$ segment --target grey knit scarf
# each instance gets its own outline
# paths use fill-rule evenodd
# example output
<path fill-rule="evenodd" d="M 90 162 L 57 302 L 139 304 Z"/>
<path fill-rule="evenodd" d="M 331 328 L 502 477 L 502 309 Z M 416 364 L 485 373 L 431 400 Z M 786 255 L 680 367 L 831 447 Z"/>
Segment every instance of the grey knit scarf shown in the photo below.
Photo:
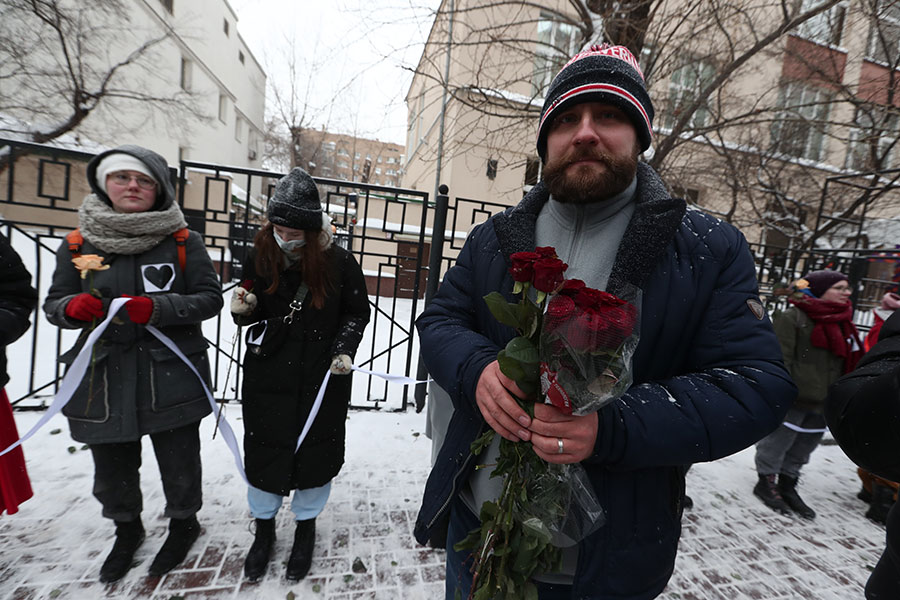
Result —
<path fill-rule="evenodd" d="M 92 193 L 85 198 L 79 210 L 79 224 L 82 236 L 104 252 L 126 255 L 139 254 L 154 247 L 174 232 L 187 226 L 179 206 L 174 202 L 166 209 L 159 211 L 151 211 L 132 213 L 119 213 Z"/>

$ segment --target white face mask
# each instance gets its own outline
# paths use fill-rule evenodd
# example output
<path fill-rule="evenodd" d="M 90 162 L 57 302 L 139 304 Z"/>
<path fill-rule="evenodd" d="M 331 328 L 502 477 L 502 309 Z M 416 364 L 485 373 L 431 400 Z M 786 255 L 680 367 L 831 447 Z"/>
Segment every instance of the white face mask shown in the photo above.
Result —
<path fill-rule="evenodd" d="M 287 254 L 293 254 L 299 251 L 304 246 L 306 242 L 305 238 L 297 240 L 285 241 L 273 230 L 273 236 L 280 249 Z"/>

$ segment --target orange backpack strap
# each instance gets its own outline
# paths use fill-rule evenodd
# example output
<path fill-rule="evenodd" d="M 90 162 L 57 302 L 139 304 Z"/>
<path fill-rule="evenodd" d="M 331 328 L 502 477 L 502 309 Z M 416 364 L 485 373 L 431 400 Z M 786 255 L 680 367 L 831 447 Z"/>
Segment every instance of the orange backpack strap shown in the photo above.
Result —
<path fill-rule="evenodd" d="M 78 228 L 68 233 L 65 238 L 67 242 L 68 247 L 74 258 L 81 257 L 81 249 L 83 245 L 84 239 Z"/>
<path fill-rule="evenodd" d="M 183 273 L 185 272 L 186 262 L 186 244 L 188 237 L 189 239 L 190 232 L 188 228 L 183 228 L 176 231 L 172 234 L 176 243 L 179 263 Z"/>

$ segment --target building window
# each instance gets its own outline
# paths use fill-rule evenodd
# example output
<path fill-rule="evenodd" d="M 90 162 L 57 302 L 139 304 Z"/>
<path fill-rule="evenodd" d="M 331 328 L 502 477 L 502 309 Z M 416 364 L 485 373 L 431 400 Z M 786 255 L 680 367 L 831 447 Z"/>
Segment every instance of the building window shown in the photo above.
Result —
<path fill-rule="evenodd" d="M 900 54 L 900 3 L 894 2 L 887 2 L 883 0 L 878 3 L 876 15 L 871 21 L 867 54 L 867 58 L 892 67 L 896 69 L 898 58 Z"/>
<path fill-rule="evenodd" d="M 244 53 L 240 50 L 239 49 L 238 57 L 239 61 L 241 64 L 245 64 L 245 58 Z"/>
<path fill-rule="evenodd" d="M 526 162 L 524 180 L 523 184 L 526 189 L 526 191 L 539 182 L 540 170 L 541 163 L 539 157 L 529 157 Z"/>
<path fill-rule="evenodd" d="M 553 15 L 542 12 L 538 23 L 537 44 L 534 62 L 532 80 L 533 92 L 543 97 L 553 78 L 569 60 L 576 50 L 577 30 L 573 25 L 553 20 Z"/>
<path fill-rule="evenodd" d="M 234 136 L 236 141 L 241 142 L 243 135 L 243 119 L 238 115 L 236 115 L 235 124 Z"/>
<path fill-rule="evenodd" d="M 782 85 L 779 95 L 778 103 L 779 111 L 771 127 L 771 132 L 773 147 L 776 151 L 795 157 L 819 161 L 823 155 L 825 133 L 831 97 L 823 90 L 796 82 L 791 82 Z"/>
<path fill-rule="evenodd" d="M 344 148 L 340 148 L 337 153 L 339 157 L 340 156 L 345 157 L 349 157 L 349 152 Z"/>
<path fill-rule="evenodd" d="M 798 34 L 802 37 L 821 44 L 836 46 L 840 45 L 846 12 L 846 7 L 844 3 L 840 3 L 805 21 L 798 29 Z M 826 0 L 802 0 L 801 12 L 807 12 L 822 4 Z"/>
<path fill-rule="evenodd" d="M 376 175 L 380 175 L 382 174 L 382 170 L 380 167 L 376 167 L 375 169 L 375 173 Z"/>
<path fill-rule="evenodd" d="M 675 198 L 680 198 L 685 200 L 689 204 L 698 205 L 701 192 L 697 189 L 682 186 L 677 184 L 672 184 L 672 196 Z"/>
<path fill-rule="evenodd" d="M 681 112 L 695 102 L 703 88 L 710 83 L 715 76 L 715 68 L 711 63 L 701 60 L 690 60 L 673 72 L 669 84 L 668 111 L 666 118 L 666 126 L 672 128 L 681 116 Z M 710 111 L 708 101 L 704 100 L 691 117 L 688 126 L 692 128 L 700 128 L 708 124 L 710 117 Z"/>
<path fill-rule="evenodd" d="M 189 59 L 183 57 L 181 58 L 180 73 L 180 85 L 183 90 L 190 91 L 192 82 L 192 65 Z"/>
<path fill-rule="evenodd" d="M 228 20 L 227 19 L 223 19 L 223 30 L 226 36 L 229 36 L 229 29 L 230 29 Z"/>
<path fill-rule="evenodd" d="M 407 148 L 413 152 L 422 140 L 421 136 L 423 119 L 424 119 L 425 99 L 424 84 L 417 99 L 413 101 L 418 106 L 410 111 L 410 120 L 408 126 Z"/>
<path fill-rule="evenodd" d="M 846 168 L 861 171 L 879 170 L 893 168 L 900 163 L 900 150 L 897 145 L 900 141 L 900 115 L 894 112 L 890 112 L 881 107 L 870 107 L 858 107 L 855 117 L 855 126 L 851 131 L 851 139 L 846 162 Z"/>
<path fill-rule="evenodd" d="M 171 14 L 173 14 L 173 0 L 161 0 L 161 3 L 166 10 Z"/>
<path fill-rule="evenodd" d="M 227 115 L 227 95 L 220 93 L 219 97 L 218 112 L 218 118 L 222 123 L 226 123 Z"/>
<path fill-rule="evenodd" d="M 496 178 L 497 172 L 498 163 L 497 159 L 490 158 L 487 162 L 487 166 L 486 175 L 489 180 L 493 180 Z"/>

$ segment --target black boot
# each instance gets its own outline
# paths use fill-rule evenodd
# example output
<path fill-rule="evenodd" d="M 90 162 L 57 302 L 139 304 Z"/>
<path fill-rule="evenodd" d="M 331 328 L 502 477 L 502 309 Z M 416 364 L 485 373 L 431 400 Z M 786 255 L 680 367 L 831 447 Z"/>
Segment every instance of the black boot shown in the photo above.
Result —
<path fill-rule="evenodd" d="M 886 525 L 887 516 L 894 503 L 893 494 L 894 492 L 892 488 L 873 482 L 872 489 L 872 498 L 870 507 L 865 514 L 866 518 L 882 525 Z"/>
<path fill-rule="evenodd" d="M 782 514 L 787 515 L 791 513 L 790 507 L 786 504 L 780 493 L 776 484 L 776 475 L 764 475 L 760 474 L 758 482 L 754 488 L 753 493 L 758 497 L 770 508 Z"/>
<path fill-rule="evenodd" d="M 315 518 L 307 520 L 301 520 L 297 522 L 293 544 L 287 566 L 286 576 L 287 580 L 296 581 L 303 579 L 309 571 L 311 564 L 315 540 Z"/>
<path fill-rule="evenodd" d="M 798 478 L 789 476 L 781 473 L 778 478 L 778 488 L 785 503 L 802 517 L 811 520 L 815 518 L 816 514 L 814 510 L 804 503 L 796 490 Z"/>
<path fill-rule="evenodd" d="M 145 538 L 145 531 L 139 518 L 133 521 L 116 521 L 116 538 L 112 549 L 106 558 L 100 570 L 100 582 L 109 583 L 120 580 L 132 566 L 134 554 Z"/>
<path fill-rule="evenodd" d="M 256 529 L 255 538 L 245 559 L 244 570 L 246 578 L 251 582 L 256 582 L 265 574 L 270 558 L 275 539 L 275 521 L 273 517 L 272 519 L 256 519 Z"/>
<path fill-rule="evenodd" d="M 200 533 L 200 525 L 194 515 L 185 519 L 170 519 L 169 534 L 153 561 L 149 569 L 149 575 L 154 576 L 160 576 L 170 571 L 182 562 Z"/>

